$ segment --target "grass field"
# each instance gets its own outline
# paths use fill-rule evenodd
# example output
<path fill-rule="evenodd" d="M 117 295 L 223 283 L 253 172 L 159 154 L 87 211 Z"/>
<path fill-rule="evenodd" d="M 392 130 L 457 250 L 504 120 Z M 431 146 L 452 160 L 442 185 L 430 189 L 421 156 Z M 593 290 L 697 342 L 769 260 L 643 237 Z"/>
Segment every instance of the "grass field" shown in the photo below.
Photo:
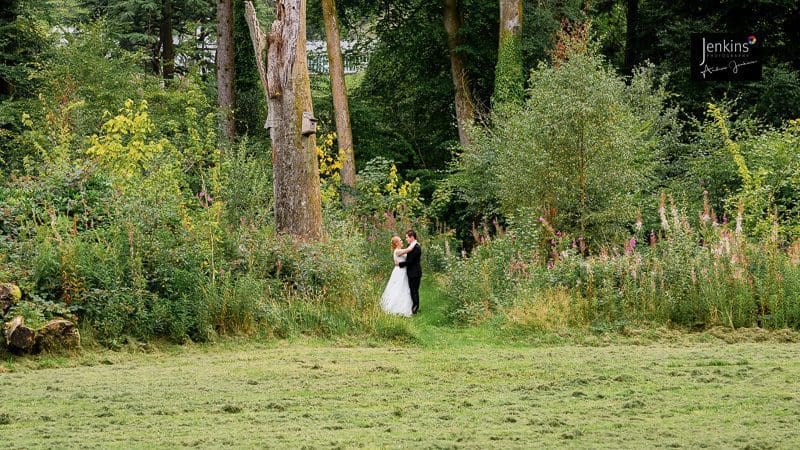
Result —
<path fill-rule="evenodd" d="M 800 364 L 798 343 L 762 342 L 727 343 L 710 335 L 632 345 L 633 339 L 588 345 L 531 345 L 509 341 L 488 326 L 471 331 L 444 327 L 436 299 L 429 292 L 423 315 L 411 320 L 420 342 L 403 346 L 354 340 L 331 342 L 308 340 L 259 342 L 251 341 L 155 348 L 144 352 L 89 351 L 72 358 L 52 357 L 4 361 L 0 371 L 0 448 L 130 447 L 409 448 L 525 448 L 535 447 L 626 448 L 678 447 L 699 448 L 800 448 Z"/>

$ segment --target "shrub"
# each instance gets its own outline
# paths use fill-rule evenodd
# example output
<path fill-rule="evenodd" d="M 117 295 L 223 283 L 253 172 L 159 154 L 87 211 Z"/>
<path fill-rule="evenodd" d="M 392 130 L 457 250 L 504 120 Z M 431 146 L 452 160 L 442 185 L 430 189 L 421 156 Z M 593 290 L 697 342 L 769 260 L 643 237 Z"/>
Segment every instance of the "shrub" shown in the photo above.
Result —
<path fill-rule="evenodd" d="M 533 234 L 538 224 L 528 222 L 527 217 L 543 217 L 557 229 L 582 238 L 597 250 L 606 242 L 618 241 L 627 234 L 627 227 L 633 220 L 649 190 L 659 141 L 670 119 L 663 106 L 666 93 L 654 88 L 650 67 L 638 70 L 629 82 L 609 68 L 588 43 L 567 39 L 560 56 L 552 65 L 542 64 L 531 73 L 530 86 L 525 104 L 498 117 L 490 130 L 476 130 L 474 143 L 466 148 L 460 158 L 460 169 L 451 181 L 456 190 L 462 187 L 472 194 L 464 200 L 491 206 L 490 194 L 496 195 L 501 211 L 521 237 Z"/>
<path fill-rule="evenodd" d="M 448 315 L 461 323 L 478 323 L 499 311 L 500 307 L 507 304 L 512 291 L 516 274 L 512 272 L 512 263 L 517 250 L 508 239 L 500 239 L 487 242 L 475 248 L 470 257 L 455 260 L 448 269 L 446 275 L 441 279 L 444 290 L 451 297 L 452 301 Z"/>

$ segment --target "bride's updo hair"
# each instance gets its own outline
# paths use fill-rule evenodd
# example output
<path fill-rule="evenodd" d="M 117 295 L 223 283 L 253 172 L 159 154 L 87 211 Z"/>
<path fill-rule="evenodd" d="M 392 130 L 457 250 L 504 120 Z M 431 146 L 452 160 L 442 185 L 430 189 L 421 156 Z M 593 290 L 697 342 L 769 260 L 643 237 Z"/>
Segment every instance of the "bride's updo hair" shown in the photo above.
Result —
<path fill-rule="evenodd" d="M 397 236 L 393 236 L 391 239 L 391 246 L 392 250 L 402 247 L 402 240 L 401 238 Z"/>

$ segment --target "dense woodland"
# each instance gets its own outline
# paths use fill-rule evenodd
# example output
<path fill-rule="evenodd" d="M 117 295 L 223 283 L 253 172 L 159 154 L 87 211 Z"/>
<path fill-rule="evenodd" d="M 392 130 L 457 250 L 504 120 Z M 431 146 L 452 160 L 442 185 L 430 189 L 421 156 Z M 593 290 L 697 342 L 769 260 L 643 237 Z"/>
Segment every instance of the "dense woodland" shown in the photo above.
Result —
<path fill-rule="evenodd" d="M 0 5 L 0 282 L 19 285 L 21 294 L 0 304 L 4 323 L 20 316 L 34 329 L 57 317 L 76 322 L 85 340 L 113 347 L 132 340 L 202 341 L 233 334 L 273 336 L 365 334 L 387 339 L 414 338 L 404 323 L 382 315 L 376 305 L 390 268 L 389 237 L 414 227 L 421 237 L 427 283 L 450 297 L 449 320 L 462 327 L 491 320 L 522 334 L 572 327 L 614 331 L 633 326 L 799 328 L 800 322 L 800 5 L 794 0 L 727 1 L 383 0 L 127 0 L 9 0 Z M 702 32 L 757 33 L 763 41 L 763 76 L 760 81 L 703 83 L 689 79 L 689 35 Z M 323 72 L 310 71 L 308 50 L 310 42 L 327 42 Z"/>

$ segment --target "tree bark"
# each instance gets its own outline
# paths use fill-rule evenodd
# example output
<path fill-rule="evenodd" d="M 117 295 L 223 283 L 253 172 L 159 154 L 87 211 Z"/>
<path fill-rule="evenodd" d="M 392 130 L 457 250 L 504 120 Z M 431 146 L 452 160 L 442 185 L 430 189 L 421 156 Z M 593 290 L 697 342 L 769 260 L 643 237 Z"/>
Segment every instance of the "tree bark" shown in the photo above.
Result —
<path fill-rule="evenodd" d="M 631 74 L 637 58 L 637 50 L 636 45 L 638 22 L 638 8 L 639 4 L 638 0 L 628 0 L 627 3 L 626 26 L 626 36 L 625 57 L 624 64 L 626 73 Z"/>
<path fill-rule="evenodd" d="M 458 32 L 463 25 L 463 13 L 457 0 L 443 0 L 444 5 L 443 14 L 451 65 L 451 71 L 455 93 L 455 101 L 456 117 L 460 142 L 462 146 L 467 145 L 470 141 L 468 134 L 468 128 L 474 120 L 474 103 L 465 67 L 464 58 L 458 49 L 462 42 Z"/>
<path fill-rule="evenodd" d="M 221 126 L 223 134 L 230 143 L 234 141 L 236 134 L 236 126 L 234 116 L 235 99 L 234 82 L 235 72 L 233 38 L 233 5 L 232 0 L 217 0 L 217 40 L 216 63 L 216 74 L 218 105 L 222 113 Z"/>
<path fill-rule="evenodd" d="M 257 18 L 255 9 L 251 1 L 245 1 L 245 16 L 254 50 L 257 69 L 259 74 L 265 96 L 265 101 L 269 101 L 267 76 L 266 69 L 267 52 L 268 44 L 266 34 L 260 26 Z"/>
<path fill-rule="evenodd" d="M 174 79 L 174 71 L 175 49 L 173 41 L 173 32 L 172 27 L 173 13 L 172 0 L 164 0 L 160 27 L 159 32 L 159 38 L 161 50 L 161 68 L 163 79 Z"/>
<path fill-rule="evenodd" d="M 4 332 L 8 348 L 17 353 L 22 353 L 30 351 L 32 349 L 35 342 L 35 331 L 24 325 L 24 319 L 22 316 L 18 316 L 4 325 Z"/>
<path fill-rule="evenodd" d="M 518 104 L 522 102 L 524 95 L 524 81 L 521 45 L 520 40 L 522 25 L 523 9 L 522 0 L 499 0 L 500 18 L 498 54 L 498 60 L 496 68 L 494 99 L 495 105 L 501 105 L 509 102 Z"/>
<path fill-rule="evenodd" d="M 80 334 L 78 329 L 72 322 L 62 319 L 55 319 L 50 321 L 36 331 L 35 342 L 33 352 L 38 353 L 44 351 L 50 351 L 73 350 L 80 347 Z"/>
<path fill-rule="evenodd" d="M 337 140 L 340 151 L 344 153 L 345 157 L 341 171 L 342 188 L 342 200 L 345 205 L 352 205 L 355 200 L 354 195 L 356 174 L 352 134 L 347 95 L 344 74 L 344 69 L 340 43 L 339 29 L 336 12 L 335 0 L 321 0 L 322 9 L 326 38 L 328 59 L 337 135 Z"/>
<path fill-rule="evenodd" d="M 0 25 L 7 29 L 16 21 L 17 15 L 16 9 L 18 1 L 7 0 L 0 7 Z M 7 54 L 13 54 L 19 51 L 16 37 L 12 35 L 5 38 L 0 46 L 0 55 Z M 7 78 L 8 74 L 0 73 L 0 100 L 13 95 L 13 86 L 10 78 Z M 13 64 L 13 62 L 0 60 L 0 64 Z"/>
<path fill-rule="evenodd" d="M 264 32 L 252 30 L 259 29 L 252 5 L 248 6 L 248 18 L 257 58 L 263 60 L 264 43 L 267 50 L 265 77 L 261 79 L 265 84 L 269 109 L 267 122 L 272 142 L 273 170 L 276 226 L 277 230 L 302 240 L 318 240 L 322 238 L 321 201 L 319 175 L 314 132 L 303 133 L 303 114 L 313 115 L 306 51 L 305 0 L 276 0 L 275 12 L 276 16 L 265 42 L 261 41 Z"/>

